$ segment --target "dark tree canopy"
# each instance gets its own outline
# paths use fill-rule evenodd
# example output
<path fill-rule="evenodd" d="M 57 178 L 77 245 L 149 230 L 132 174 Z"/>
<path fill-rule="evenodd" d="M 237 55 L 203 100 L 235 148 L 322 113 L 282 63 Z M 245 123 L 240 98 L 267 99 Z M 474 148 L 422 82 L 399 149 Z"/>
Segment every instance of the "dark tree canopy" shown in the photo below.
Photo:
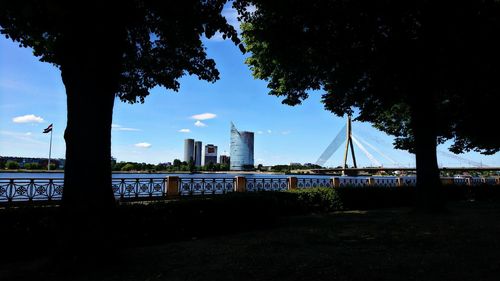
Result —
<path fill-rule="evenodd" d="M 351 113 L 354 107 L 359 109 L 357 120 L 371 122 L 378 128 L 396 136 L 396 147 L 413 150 L 414 146 L 410 108 L 420 107 L 434 115 L 431 119 L 439 142 L 451 139 L 455 142 L 450 149 L 457 153 L 473 150 L 487 154 L 492 154 L 500 150 L 500 142 L 494 136 L 494 128 L 498 119 L 498 106 L 500 63 L 500 1 L 399 1 L 395 0 L 377 1 L 298 0 L 292 1 L 250 1 L 242 0 L 235 3 L 241 15 L 245 47 L 251 54 L 247 61 L 255 77 L 267 80 L 271 95 L 284 97 L 283 104 L 295 105 L 307 98 L 309 90 L 324 90 L 323 101 L 327 109 L 340 116 Z M 252 13 L 245 8 L 254 4 L 257 10 Z"/>
<path fill-rule="evenodd" d="M 240 44 L 234 29 L 221 14 L 225 0 L 201 1 L 197 0 L 175 1 L 137 0 L 120 1 L 115 4 L 98 1 L 68 1 L 60 0 L 46 1 L 42 0 L 10 1 L 1 1 L 0 25 L 2 34 L 11 39 L 19 42 L 21 46 L 33 48 L 35 56 L 40 57 L 41 61 L 48 62 L 60 67 L 73 55 L 85 56 L 84 53 L 73 53 L 82 49 L 68 47 L 68 43 L 77 37 L 89 44 L 83 48 L 87 51 L 94 49 L 99 51 L 104 50 L 111 44 L 118 49 L 120 54 L 119 65 L 116 66 L 119 71 L 119 87 L 115 94 L 124 101 L 130 102 L 143 101 L 148 94 L 148 90 L 158 85 L 175 90 L 180 87 L 178 79 L 185 74 L 196 75 L 201 79 L 212 82 L 218 79 L 219 73 L 215 67 L 215 62 L 207 56 L 201 40 L 202 34 L 209 38 L 217 32 L 221 32 L 225 38 L 229 38 L 236 44 Z"/>
<path fill-rule="evenodd" d="M 241 16 L 245 48 L 252 54 L 246 61 L 256 77 L 268 81 L 271 95 L 282 96 L 284 104 L 295 105 L 307 98 L 309 90 L 324 90 L 322 100 L 328 110 L 340 116 L 351 113 L 357 108 L 359 112 L 357 120 L 370 122 L 376 127 L 396 137 L 395 146 L 415 152 L 417 173 L 418 207 L 427 210 L 441 209 L 443 204 L 440 193 L 440 183 L 436 152 L 436 145 L 450 139 L 454 141 L 450 149 L 454 152 L 474 150 L 491 155 L 500 150 L 500 142 L 494 136 L 497 119 L 500 65 L 500 1 L 409 1 L 387 0 L 381 1 L 359 0 L 296 0 L 290 1 L 236 0 L 235 5 Z M 255 5 L 255 12 L 247 8 Z"/>
<path fill-rule="evenodd" d="M 0 5 L 0 32 L 25 47 L 33 47 L 34 53 L 42 61 L 54 64 L 60 69 L 67 96 L 67 125 L 65 130 L 66 156 L 62 202 L 62 250 L 72 255 L 83 252 L 95 256 L 112 246 L 113 214 L 115 203 L 110 165 L 111 153 L 111 126 L 115 97 L 130 103 L 143 102 L 152 87 L 161 86 L 175 90 L 179 88 L 179 78 L 185 74 L 196 75 L 200 79 L 213 82 L 219 78 L 219 73 L 215 67 L 215 62 L 207 57 L 202 41 L 203 35 L 209 38 L 220 31 L 224 38 L 230 38 L 235 44 L 239 44 L 236 32 L 221 14 L 226 0 L 194 0 L 172 1 L 138 0 L 110 1 L 18 0 L 1 0 Z"/>

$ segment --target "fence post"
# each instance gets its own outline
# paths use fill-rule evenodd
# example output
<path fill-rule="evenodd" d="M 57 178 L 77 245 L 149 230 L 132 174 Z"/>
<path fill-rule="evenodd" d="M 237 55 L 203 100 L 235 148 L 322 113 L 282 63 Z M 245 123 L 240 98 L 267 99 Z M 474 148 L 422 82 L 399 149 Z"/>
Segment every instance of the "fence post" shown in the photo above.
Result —
<path fill-rule="evenodd" d="M 368 179 L 368 185 L 371 186 L 371 187 L 375 185 L 375 181 L 373 177 L 370 176 Z"/>
<path fill-rule="evenodd" d="M 235 191 L 238 192 L 246 192 L 246 178 L 243 176 L 236 176 L 235 178 L 236 180 Z"/>
<path fill-rule="evenodd" d="M 340 179 L 337 177 L 333 177 L 332 180 L 334 189 L 335 188 L 341 187 L 340 186 Z"/>
<path fill-rule="evenodd" d="M 453 178 L 441 178 L 441 183 L 444 185 L 453 185 L 454 183 Z"/>
<path fill-rule="evenodd" d="M 465 178 L 465 182 L 467 186 L 471 186 L 472 184 L 472 182 L 471 178 Z"/>
<path fill-rule="evenodd" d="M 298 181 L 297 177 L 288 177 L 288 186 L 289 190 L 295 190 L 297 189 L 297 185 Z"/>
<path fill-rule="evenodd" d="M 180 196 L 179 187 L 180 182 L 178 176 L 167 176 L 166 185 L 166 196 L 169 197 L 178 197 Z"/>

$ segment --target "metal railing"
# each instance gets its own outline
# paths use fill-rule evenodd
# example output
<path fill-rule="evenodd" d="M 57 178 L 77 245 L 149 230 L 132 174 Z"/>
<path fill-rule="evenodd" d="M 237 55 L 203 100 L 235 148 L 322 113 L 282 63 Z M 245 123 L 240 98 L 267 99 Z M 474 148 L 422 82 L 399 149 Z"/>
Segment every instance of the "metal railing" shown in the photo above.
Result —
<path fill-rule="evenodd" d="M 120 200 L 134 199 L 138 200 L 159 199 L 169 196 L 194 196 L 226 194 L 237 190 L 250 192 L 267 191 L 284 191 L 292 189 L 304 189 L 316 187 L 338 188 L 351 187 L 403 187 L 416 185 L 416 177 L 407 176 L 401 177 L 390 176 L 384 177 L 369 177 L 365 176 L 353 177 L 344 176 L 340 177 L 291 177 L 273 178 L 243 177 L 239 187 L 237 187 L 239 177 L 203 178 L 193 177 L 172 177 L 163 178 L 112 178 L 112 186 L 115 197 Z M 64 183 L 63 178 L 40 178 L 34 179 L 18 178 L 0 179 L 0 204 L 22 202 L 55 201 L 61 200 Z M 452 178 L 441 178 L 449 184 L 475 186 L 486 184 L 491 185 L 500 185 L 500 178 L 496 177 L 483 178 L 479 177 L 458 177 Z"/>
<path fill-rule="evenodd" d="M 47 178 L 31 179 L 13 179 L 0 179 L 0 202 L 40 201 L 44 201 L 61 200 L 64 181 L 63 179 L 51 179 Z"/>
<path fill-rule="evenodd" d="M 208 195 L 223 194 L 234 191 L 235 183 L 235 178 L 233 177 L 231 178 L 180 178 L 179 191 L 179 195 Z"/>
<path fill-rule="evenodd" d="M 289 189 L 289 182 L 288 178 L 249 178 L 247 179 L 246 180 L 246 191 L 252 192 L 261 191 L 284 191 Z"/>
<path fill-rule="evenodd" d="M 326 178 L 297 178 L 297 188 L 302 189 L 306 188 L 321 187 L 326 187 L 328 188 L 333 186 L 333 184 L 332 179 Z"/>
<path fill-rule="evenodd" d="M 373 180 L 374 183 L 373 184 L 374 186 L 383 187 L 394 187 L 399 186 L 400 182 L 398 177 L 374 177 Z"/>
<path fill-rule="evenodd" d="M 370 177 L 360 177 L 348 176 L 345 176 L 341 177 L 335 177 L 338 178 L 337 185 L 339 187 L 365 187 L 370 186 Z"/>
<path fill-rule="evenodd" d="M 122 178 L 120 179 L 112 179 L 112 184 L 113 192 L 116 198 L 134 198 L 157 197 L 161 197 L 166 195 L 166 181 L 162 178 L 136 178 L 134 179 Z"/>

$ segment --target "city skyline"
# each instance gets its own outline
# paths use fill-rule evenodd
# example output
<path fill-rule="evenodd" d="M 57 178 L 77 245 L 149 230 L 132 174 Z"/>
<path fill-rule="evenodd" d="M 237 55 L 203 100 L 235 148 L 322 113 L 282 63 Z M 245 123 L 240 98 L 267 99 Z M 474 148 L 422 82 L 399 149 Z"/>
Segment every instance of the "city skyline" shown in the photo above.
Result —
<path fill-rule="evenodd" d="M 112 155 L 120 161 L 156 163 L 169 162 L 175 159 L 183 159 L 183 140 L 187 138 L 199 139 L 206 143 L 217 144 L 220 153 L 230 150 L 229 124 L 233 120 L 241 130 L 255 132 L 255 165 L 261 164 L 265 165 L 288 164 L 292 162 L 314 163 L 345 123 L 345 119 L 335 116 L 324 109 L 320 101 L 321 91 L 311 92 L 311 97 L 301 105 L 293 107 L 282 105 L 281 99 L 268 95 L 265 81 L 255 80 L 244 62 L 245 57 L 232 43 L 216 36 L 210 40 L 204 40 L 208 55 L 215 60 L 221 79 L 213 84 L 201 81 L 194 77 L 186 76 L 181 79 L 181 87 L 178 93 L 160 88 L 154 88 L 143 104 L 128 104 L 115 100 L 112 133 Z M 31 49 L 21 48 L 9 39 L 2 37 L 0 41 L 0 130 L 0 155 L 27 157 L 48 157 L 49 137 L 41 132 L 50 124 L 54 123 L 52 158 L 65 158 L 64 129 L 66 125 L 66 96 L 59 70 L 50 64 L 40 62 L 32 54 Z M 414 166 L 414 156 L 406 152 L 393 149 L 391 145 L 393 138 L 373 128 L 370 124 L 353 122 L 353 132 L 403 167 Z M 443 166 L 462 166 L 466 164 L 466 159 L 489 166 L 500 166 L 500 154 L 486 156 L 473 152 L 454 157 L 447 150 L 449 143 L 439 146 L 438 163 Z M 359 166 L 372 166 L 371 160 L 355 147 Z M 342 161 L 342 151 L 337 151 L 325 166 L 339 166 Z M 385 166 L 394 166 L 392 162 L 378 155 L 378 160 Z M 226 17 L 234 24 L 234 12 L 225 8 Z"/>

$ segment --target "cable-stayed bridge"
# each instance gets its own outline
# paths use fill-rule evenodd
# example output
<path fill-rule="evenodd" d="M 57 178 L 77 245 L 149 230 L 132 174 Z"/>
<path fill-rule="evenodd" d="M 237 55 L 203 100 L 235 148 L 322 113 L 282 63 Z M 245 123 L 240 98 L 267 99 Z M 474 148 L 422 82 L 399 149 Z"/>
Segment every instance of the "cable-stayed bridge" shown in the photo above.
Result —
<path fill-rule="evenodd" d="M 314 173 L 352 174 L 358 174 L 362 172 L 373 174 L 384 171 L 385 172 L 393 172 L 397 171 L 402 172 L 416 172 L 416 168 L 400 167 L 367 167 L 363 168 L 336 168 L 314 169 L 309 170 Z M 500 167 L 491 167 L 442 167 L 438 169 L 442 172 L 451 172 L 455 173 L 470 172 L 474 171 L 475 172 L 500 171 Z"/>
<path fill-rule="evenodd" d="M 415 168 L 402 165 L 385 153 L 375 145 L 373 145 L 360 136 L 353 133 L 351 122 L 351 118 L 349 115 L 347 121 L 331 142 L 319 157 L 315 164 L 323 167 L 337 151 L 344 145 L 344 152 L 343 165 L 337 168 L 331 169 L 314 169 L 313 172 L 337 172 L 349 170 L 354 171 L 358 171 L 375 172 L 383 170 L 388 171 L 415 171 Z M 449 171 L 499 171 L 500 167 L 489 167 L 479 162 L 470 160 L 466 158 L 442 150 L 438 150 L 438 155 L 459 161 L 461 167 L 448 168 L 442 167 L 439 169 Z M 371 164 L 370 168 L 358 168 L 354 150 L 354 146 L 365 155 Z M 349 168 L 347 165 L 349 150 L 351 151 L 352 160 L 353 164 L 353 168 Z M 384 159 L 386 163 L 389 162 L 391 167 L 384 167 L 379 160 L 380 158 Z"/>

